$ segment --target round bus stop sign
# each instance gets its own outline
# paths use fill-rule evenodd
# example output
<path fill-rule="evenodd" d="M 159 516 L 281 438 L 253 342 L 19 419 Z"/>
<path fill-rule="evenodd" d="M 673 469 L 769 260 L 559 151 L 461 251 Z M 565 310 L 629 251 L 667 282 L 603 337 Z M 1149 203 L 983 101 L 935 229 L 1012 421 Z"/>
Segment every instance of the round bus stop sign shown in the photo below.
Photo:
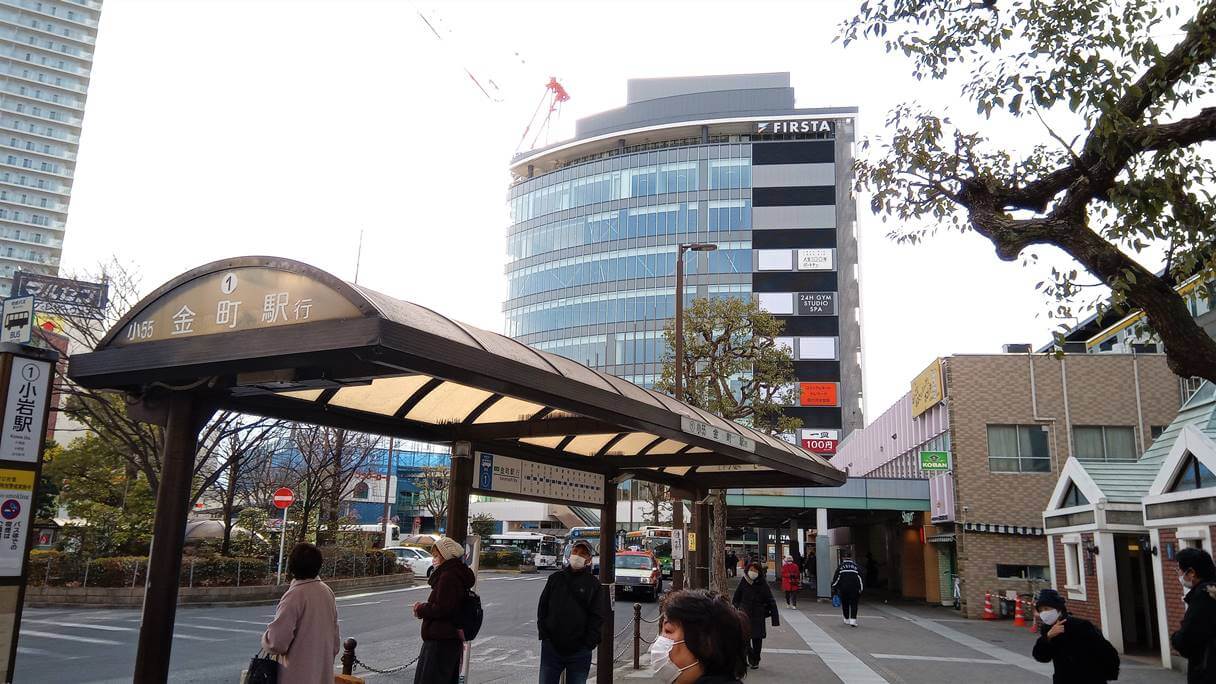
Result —
<path fill-rule="evenodd" d="M 281 487 L 274 492 L 273 498 L 273 502 L 276 507 L 280 509 L 285 509 L 291 506 L 294 502 L 294 492 L 289 488 L 285 487 Z"/>

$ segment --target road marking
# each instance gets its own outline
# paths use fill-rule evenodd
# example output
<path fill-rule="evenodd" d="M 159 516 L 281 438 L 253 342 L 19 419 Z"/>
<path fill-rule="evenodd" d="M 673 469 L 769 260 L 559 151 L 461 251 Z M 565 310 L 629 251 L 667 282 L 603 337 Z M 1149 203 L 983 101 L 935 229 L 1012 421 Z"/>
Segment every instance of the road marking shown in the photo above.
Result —
<path fill-rule="evenodd" d="M 796 611 L 786 611 L 786 621 L 844 684 L 887 684 L 887 681 L 839 643 L 833 639 L 821 628 L 807 617 Z"/>
<path fill-rule="evenodd" d="M 763 654 L 780 654 L 803 655 L 816 655 L 815 651 L 804 649 L 767 648 L 762 651 Z"/>
<path fill-rule="evenodd" d="M 224 641 L 221 639 L 217 639 L 190 635 L 174 632 L 173 637 L 175 639 L 179 639 L 196 641 L 213 642 Z"/>
<path fill-rule="evenodd" d="M 992 659 L 934 656 L 872 653 L 871 656 L 877 659 L 912 660 L 921 661 L 966 663 L 983 664 L 1010 665 L 1014 664 L 1005 661 Z"/>
<path fill-rule="evenodd" d="M 231 632 L 254 634 L 263 634 L 265 630 L 255 630 L 227 627 L 217 627 L 206 625 L 197 625 L 178 622 L 175 626 L 179 628 L 184 628 L 206 630 L 212 631 Z"/>
<path fill-rule="evenodd" d="M 1046 677 L 1052 677 L 1053 669 L 1051 663 L 1040 663 L 1028 657 L 1003 648 L 927 619 L 923 619 L 905 611 L 888 606 L 877 606 L 878 610 L 885 612 L 894 617 L 903 619 L 962 645 L 994 658 Z"/>
<path fill-rule="evenodd" d="M 36 619 L 28 619 L 23 622 L 42 624 L 64 627 L 91 629 L 103 631 L 128 632 L 138 631 L 134 628 L 113 626 L 98 624 L 70 622 Z"/>
<path fill-rule="evenodd" d="M 262 622 L 249 620 L 245 620 L 222 618 L 202 616 L 194 616 L 189 619 L 197 619 L 222 622 L 229 623 L 229 622 L 236 623 L 266 626 L 267 622 Z"/>
<path fill-rule="evenodd" d="M 397 589 L 375 592 L 370 592 L 336 597 L 337 602 L 345 600 L 396 593 L 420 590 L 429 588 L 429 585 L 420 585 Z"/>
<path fill-rule="evenodd" d="M 62 655 L 51 651 L 29 647 L 18 646 L 17 651 L 19 654 L 39 656 L 54 656 L 58 658 L 62 658 Z"/>
<path fill-rule="evenodd" d="M 350 604 L 346 604 L 345 607 L 363 606 L 370 605 L 375 605 L 387 602 L 389 599 L 383 599 L 385 600 L 363 602 Z"/>
<path fill-rule="evenodd" d="M 842 613 L 813 613 L 809 615 L 817 617 L 835 617 L 833 618 L 843 619 Z M 888 619 L 884 616 L 872 616 L 868 615 L 863 618 L 858 618 L 859 620 L 882 619 Z"/>
<path fill-rule="evenodd" d="M 39 631 L 29 630 L 21 630 L 21 637 L 30 636 L 51 639 L 57 639 L 85 643 L 104 645 L 122 645 L 122 642 L 110 640 L 63 634 L 48 633 Z"/>

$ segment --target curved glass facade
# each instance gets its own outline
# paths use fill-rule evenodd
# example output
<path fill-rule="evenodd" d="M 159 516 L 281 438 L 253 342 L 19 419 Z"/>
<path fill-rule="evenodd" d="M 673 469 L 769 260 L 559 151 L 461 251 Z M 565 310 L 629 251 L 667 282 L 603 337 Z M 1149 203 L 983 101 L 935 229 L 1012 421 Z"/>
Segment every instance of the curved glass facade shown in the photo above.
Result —
<path fill-rule="evenodd" d="M 532 345 L 645 384 L 652 384 L 666 350 L 661 331 L 674 314 L 676 253 L 681 242 L 712 242 L 719 246 L 715 252 L 685 254 L 686 302 L 695 297 L 751 296 L 752 254 L 751 144 L 726 142 L 688 145 L 588 160 L 517 184 L 509 193 L 511 224 L 508 234 L 508 295 L 505 307 L 506 333 Z"/>

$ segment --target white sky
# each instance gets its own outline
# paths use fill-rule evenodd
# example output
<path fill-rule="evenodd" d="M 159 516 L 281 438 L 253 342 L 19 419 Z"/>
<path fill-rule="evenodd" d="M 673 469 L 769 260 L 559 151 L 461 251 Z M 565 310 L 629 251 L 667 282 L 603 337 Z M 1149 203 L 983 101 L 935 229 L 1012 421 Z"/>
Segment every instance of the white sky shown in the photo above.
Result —
<path fill-rule="evenodd" d="M 501 331 L 505 252 L 507 164 L 550 75 L 557 75 L 572 95 L 553 140 L 570 136 L 576 117 L 624 105 L 627 78 L 789 70 L 800 107 L 858 105 L 860 134 L 876 135 L 890 106 L 905 100 L 958 104 L 957 88 L 913 81 L 901 56 L 885 56 L 876 43 L 843 48 L 832 42 L 838 24 L 857 3 L 826 0 L 803 2 L 450 2 L 423 5 L 445 38 L 441 42 L 423 26 L 409 1 L 105 0 L 64 252 L 65 272 L 88 268 L 112 255 L 139 268 L 148 290 L 184 270 L 223 257 L 260 253 L 296 258 L 352 280 L 360 229 L 365 231 L 360 283 L 486 329 Z M 1043 300 L 1031 287 L 1042 275 L 996 259 L 988 242 L 974 235 L 945 234 L 919 247 L 896 246 L 860 197 L 859 214 L 868 421 L 876 417 L 907 390 L 911 378 L 939 354 L 998 351 L 1005 342 L 1045 342 L 1051 327 Z M 463 65 L 500 85 L 505 101 L 490 103 L 463 73 Z M 1022 127 L 1035 142 L 1040 131 Z"/>

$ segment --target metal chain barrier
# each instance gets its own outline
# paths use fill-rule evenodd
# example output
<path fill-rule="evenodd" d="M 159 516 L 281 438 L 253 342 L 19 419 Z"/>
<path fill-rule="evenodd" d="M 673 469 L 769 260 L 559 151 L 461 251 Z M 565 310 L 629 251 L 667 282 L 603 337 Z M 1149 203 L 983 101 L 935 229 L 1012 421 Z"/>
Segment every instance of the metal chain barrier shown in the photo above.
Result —
<path fill-rule="evenodd" d="M 398 673 L 414 665 L 419 659 L 420 655 L 404 665 L 397 667 L 383 670 L 371 667 L 364 663 L 356 657 L 354 659 L 354 664 L 373 673 L 385 675 Z"/>

